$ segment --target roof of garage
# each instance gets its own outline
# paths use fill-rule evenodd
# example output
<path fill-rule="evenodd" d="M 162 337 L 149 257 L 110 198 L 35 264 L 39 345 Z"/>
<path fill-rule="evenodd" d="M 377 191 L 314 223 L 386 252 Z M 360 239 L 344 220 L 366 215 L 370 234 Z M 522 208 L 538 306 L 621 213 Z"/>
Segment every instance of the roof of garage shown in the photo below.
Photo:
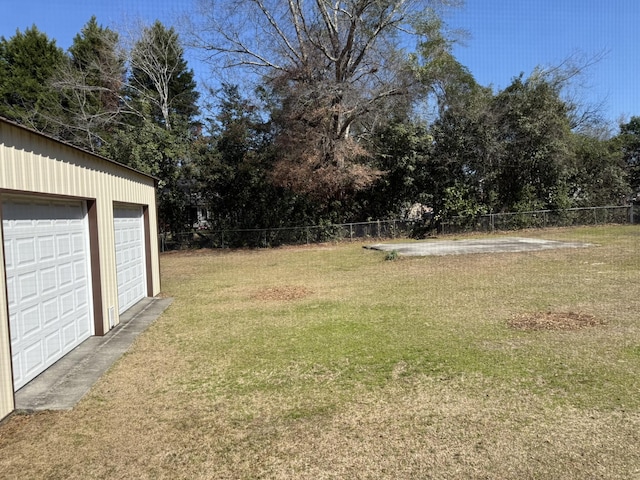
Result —
<path fill-rule="evenodd" d="M 57 138 L 52 135 L 38 131 L 14 121 L 1 116 L 0 117 L 0 123 L 5 123 L 17 128 L 66 146 L 70 148 L 83 153 L 100 159 L 130 171 L 143 175 L 152 179 L 157 183 L 159 179 L 158 178 L 141 171 L 119 162 L 113 160 L 96 153 L 80 147 L 63 140 Z"/>

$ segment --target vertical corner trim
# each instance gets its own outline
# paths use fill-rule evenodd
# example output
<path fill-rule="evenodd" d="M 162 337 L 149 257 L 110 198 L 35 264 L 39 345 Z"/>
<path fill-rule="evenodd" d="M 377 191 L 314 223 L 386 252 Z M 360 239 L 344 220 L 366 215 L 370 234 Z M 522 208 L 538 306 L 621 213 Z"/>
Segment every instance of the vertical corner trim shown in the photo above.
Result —
<path fill-rule="evenodd" d="M 100 260 L 100 253 L 98 235 L 98 220 L 96 200 L 87 200 L 87 209 L 89 229 L 89 243 L 90 243 L 92 294 L 94 318 L 94 330 L 96 336 L 102 336 L 106 333 L 104 326 L 104 315 L 102 301 L 102 290 Z"/>
<path fill-rule="evenodd" d="M 149 206 L 147 205 L 142 206 L 143 212 L 144 240 L 145 260 L 145 264 L 147 280 L 147 297 L 154 297 L 153 286 L 153 273 L 152 266 L 153 266 L 151 250 L 151 232 L 150 227 Z"/>

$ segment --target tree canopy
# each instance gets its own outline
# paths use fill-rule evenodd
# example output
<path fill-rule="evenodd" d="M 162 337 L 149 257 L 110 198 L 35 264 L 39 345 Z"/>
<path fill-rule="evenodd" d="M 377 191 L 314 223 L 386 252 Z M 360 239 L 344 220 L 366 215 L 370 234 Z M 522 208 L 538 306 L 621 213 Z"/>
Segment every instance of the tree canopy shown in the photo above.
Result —
<path fill-rule="evenodd" d="M 60 120 L 65 130 L 64 139 L 93 151 L 98 151 L 109 143 L 118 121 L 118 117 L 122 110 L 121 93 L 125 79 L 125 55 L 119 50 L 119 33 L 98 24 L 97 19 L 94 15 L 74 38 L 65 61 L 54 75 L 51 84 L 61 97 L 64 108 L 63 116 Z"/>
<path fill-rule="evenodd" d="M 637 202 L 640 201 L 640 117 L 634 116 L 626 123 L 620 124 L 620 134 L 619 139 L 622 151 L 624 166 L 628 178 L 633 200 Z"/>
<path fill-rule="evenodd" d="M 410 33 L 419 39 L 434 32 L 435 7 L 443 4 L 432 0 L 346 0 L 331 2 L 324 0 L 304 1 L 244 0 L 227 4 L 210 0 L 201 2 L 204 21 L 196 38 L 200 46 L 209 51 L 226 66 L 256 73 L 272 98 L 277 100 L 273 117 L 278 128 L 275 140 L 283 153 L 274 166 L 272 178 L 276 184 L 318 198 L 341 199 L 348 193 L 362 189 L 372 184 L 382 173 L 371 166 L 371 144 L 366 141 L 376 127 L 401 110 L 408 110 L 421 85 L 412 70 L 409 56 L 402 44 Z"/>
<path fill-rule="evenodd" d="M 0 115 L 158 177 L 160 224 L 165 232 L 189 231 L 206 210 L 208 227 L 216 229 L 266 228 L 359 221 L 402 216 L 416 204 L 433 208 L 435 221 L 456 215 L 475 216 L 484 213 L 616 204 L 640 200 L 640 116 L 621 123 L 618 135 L 609 135 L 596 108 L 582 104 L 571 84 L 590 64 L 574 57 L 554 67 L 540 67 L 527 74 L 515 75 L 508 87 L 498 90 L 478 84 L 471 71 L 453 55 L 456 37 L 443 20 L 446 9 L 459 3 L 440 0 L 235 0 L 201 0 L 199 12 L 184 35 L 158 21 L 138 28 L 126 47 L 119 32 L 90 18 L 65 52 L 35 26 L 0 41 Z M 199 86 L 185 56 L 183 37 L 207 56 L 213 84 Z M 221 71 L 238 73 L 220 83 Z"/>
<path fill-rule="evenodd" d="M 57 120 L 60 114 L 60 99 L 57 93 L 49 87 L 49 82 L 64 60 L 64 52 L 56 45 L 56 41 L 50 39 L 34 25 L 23 32 L 18 31 L 9 39 L 0 37 L 0 115 L 17 121 L 37 130 L 57 135 L 60 129 Z"/>

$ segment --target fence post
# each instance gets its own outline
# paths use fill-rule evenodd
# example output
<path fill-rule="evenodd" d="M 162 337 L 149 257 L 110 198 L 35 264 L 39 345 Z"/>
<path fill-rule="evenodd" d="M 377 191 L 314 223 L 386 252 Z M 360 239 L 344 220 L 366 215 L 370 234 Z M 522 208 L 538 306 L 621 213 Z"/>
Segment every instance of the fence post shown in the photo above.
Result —
<path fill-rule="evenodd" d="M 632 204 L 628 206 L 629 213 L 628 214 L 629 222 L 632 226 L 634 223 L 634 208 L 633 204 Z"/>
<path fill-rule="evenodd" d="M 353 224 L 351 223 L 349 224 L 350 234 L 350 241 L 353 241 Z"/>

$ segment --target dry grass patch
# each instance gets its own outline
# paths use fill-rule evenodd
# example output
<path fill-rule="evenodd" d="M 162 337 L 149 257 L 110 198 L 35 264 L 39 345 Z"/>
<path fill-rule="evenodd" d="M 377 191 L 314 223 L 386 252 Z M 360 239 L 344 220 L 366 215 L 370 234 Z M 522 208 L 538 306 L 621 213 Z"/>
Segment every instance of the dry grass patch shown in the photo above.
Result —
<path fill-rule="evenodd" d="M 72 411 L 13 416 L 0 425 L 0 478 L 95 479 L 461 479 L 640 479 L 640 247 L 637 227 L 604 227 L 531 233 L 547 238 L 581 240 L 602 245 L 596 249 L 405 259 L 401 262 L 385 262 L 381 253 L 365 250 L 358 244 L 264 250 L 179 252 L 162 256 L 163 290 L 176 301 Z M 531 334 L 521 328 L 546 328 L 547 334 Z M 513 312 L 535 313 L 512 317 Z"/>
<path fill-rule="evenodd" d="M 589 412 L 563 407 L 550 408 L 544 400 L 521 391 L 514 395 L 499 391 L 489 383 L 483 396 L 466 395 L 464 383 L 423 379 L 410 385 L 399 382 L 378 395 L 364 394 L 358 400 L 325 419 L 303 420 L 279 430 L 268 450 L 258 453 L 264 478 L 309 479 L 350 478 L 357 479 L 588 479 L 595 478 L 618 479 L 636 478 L 640 471 L 640 454 L 637 429 L 640 425 L 640 416 L 611 412 Z M 484 383 L 481 378 L 469 378 L 467 386 Z"/>
<path fill-rule="evenodd" d="M 599 319 L 592 315 L 578 312 L 535 312 L 537 313 L 522 314 L 516 315 L 508 322 L 510 327 L 520 330 L 556 330 L 569 331 L 605 325 L 604 321 Z"/>

